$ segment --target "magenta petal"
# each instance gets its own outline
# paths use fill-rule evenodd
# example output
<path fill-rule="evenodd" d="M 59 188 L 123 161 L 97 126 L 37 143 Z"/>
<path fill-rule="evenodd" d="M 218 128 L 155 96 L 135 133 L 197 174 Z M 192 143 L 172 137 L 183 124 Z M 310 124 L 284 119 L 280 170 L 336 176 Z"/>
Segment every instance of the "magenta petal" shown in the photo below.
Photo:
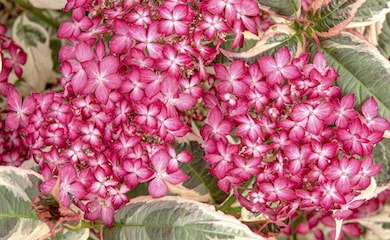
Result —
<path fill-rule="evenodd" d="M 102 85 L 104 84 L 100 84 L 96 86 L 95 95 L 96 97 L 101 103 L 106 104 L 108 101 L 109 95 L 109 91 L 106 86 Z"/>
<path fill-rule="evenodd" d="M 369 120 L 375 118 L 378 113 L 378 107 L 377 103 L 373 97 L 370 97 L 362 106 L 362 111 L 364 116 Z"/>
<path fill-rule="evenodd" d="M 161 150 L 154 154 L 151 159 L 151 163 L 152 163 L 154 168 L 157 172 L 161 172 L 162 170 L 166 169 L 167 166 L 169 161 L 170 157 L 164 150 Z"/>
<path fill-rule="evenodd" d="M 17 130 L 20 124 L 21 119 L 17 113 L 8 113 L 6 116 L 5 123 L 6 127 L 10 128 L 12 130 Z"/>
<path fill-rule="evenodd" d="M 185 181 L 189 178 L 184 172 L 179 169 L 179 170 L 176 171 L 164 177 L 164 181 L 165 180 L 173 184 L 177 184 L 181 183 Z"/>
<path fill-rule="evenodd" d="M 150 183 L 148 187 L 148 190 L 151 196 L 155 198 L 161 197 L 166 195 L 168 192 L 168 188 L 167 186 L 161 178 L 154 178 Z"/>

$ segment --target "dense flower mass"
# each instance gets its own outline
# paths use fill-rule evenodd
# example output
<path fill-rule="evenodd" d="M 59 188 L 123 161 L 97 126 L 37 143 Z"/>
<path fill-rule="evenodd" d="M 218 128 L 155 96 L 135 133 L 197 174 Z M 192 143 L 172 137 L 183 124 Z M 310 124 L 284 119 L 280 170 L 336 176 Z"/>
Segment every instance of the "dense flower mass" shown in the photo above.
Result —
<path fill-rule="evenodd" d="M 326 214 L 331 211 L 338 218 L 346 219 L 352 215 L 353 211 L 345 211 L 362 205 L 363 201 L 355 201 L 354 197 L 370 185 L 371 177 L 377 175 L 382 166 L 374 164 L 371 154 L 374 146 L 381 140 L 385 130 L 390 129 L 390 124 L 386 119 L 378 117 L 378 105 L 372 96 L 362 106 L 362 114 L 353 109 L 354 98 L 352 94 L 342 97 L 340 89 L 332 84 L 338 75 L 332 67 L 327 67 L 323 54 L 319 52 L 314 56 L 313 63 L 308 63 L 308 54 L 292 60 L 287 47 L 283 47 L 272 57 L 260 57 L 255 64 L 248 66 L 240 60 L 233 61 L 229 67 L 215 64 L 216 80 L 213 87 L 217 90 L 215 96 L 206 92 L 205 103 L 211 110 L 208 116 L 208 122 L 201 130 L 206 152 L 205 160 L 210 164 L 212 174 L 219 179 L 218 186 L 227 193 L 233 189 L 242 205 L 252 212 L 261 212 L 275 222 L 281 223 L 301 210 L 312 210 Z M 242 185 L 251 180 L 255 180 L 249 189 L 248 197 L 238 193 Z"/>
<path fill-rule="evenodd" d="M 45 180 L 41 187 L 42 192 L 50 192 L 59 178 L 61 191 L 60 202 L 67 207 L 73 202 L 84 211 L 86 219 L 94 221 L 100 219 L 111 227 L 114 212 L 128 202 L 127 193 L 140 183 L 149 182 L 150 196 L 158 197 L 166 195 L 168 191 L 167 183 L 178 184 L 189 178 L 179 167 L 179 162 L 190 162 L 193 156 L 185 151 L 176 154 L 170 143 L 190 132 L 191 121 L 194 117 L 203 118 L 202 114 L 196 113 L 208 74 L 205 67 L 213 61 L 218 53 L 218 47 L 228 33 L 234 31 L 237 35 L 234 46 L 243 46 L 242 32 L 248 30 L 257 34 L 256 22 L 259 17 L 259 9 L 255 1 L 232 1 L 222 5 L 213 1 L 81 1 L 69 0 L 64 9 L 72 12 L 72 21 L 62 23 L 58 31 L 58 37 L 68 40 L 70 44 L 62 47 L 59 54 L 60 68 L 63 75 L 60 81 L 64 91 L 60 93 L 35 94 L 22 100 L 20 95 L 6 80 L 11 69 L 19 78 L 21 74 L 20 64 L 25 64 L 26 56 L 21 49 L 4 36 L 5 28 L 1 27 L 2 49 L 8 50 L 10 58 L 3 58 L 1 84 L 1 93 L 6 97 L 9 112 L 1 126 L 6 129 L 2 138 L 1 163 L 18 166 L 31 155 L 38 164 Z"/>
<path fill-rule="evenodd" d="M 0 24 L 0 93 L 5 97 L 8 108 L 0 122 L 0 164 L 20 166 L 24 160 L 33 157 L 45 179 L 39 189 L 44 193 L 50 193 L 58 184 L 60 205 L 68 207 L 73 203 L 82 210 L 86 220 L 101 221 L 108 226 L 112 226 L 114 212 L 129 202 L 129 192 L 142 183 L 148 183 L 148 191 L 152 197 L 162 197 L 168 193 L 169 186 L 182 183 L 189 178 L 179 165 L 192 161 L 193 156 L 187 151 L 177 152 L 171 144 L 192 131 L 194 121 L 201 126 L 200 132 L 210 173 L 217 179 L 219 188 L 226 192 L 234 192 L 240 204 L 252 212 L 260 212 L 275 223 L 282 225 L 297 216 L 298 212 L 313 211 L 305 216 L 309 222 L 298 225 L 297 232 L 303 234 L 312 229 L 315 236 L 320 240 L 323 233 L 316 227 L 319 222 L 331 227 L 335 225 L 331 217 L 345 219 L 360 215 L 371 204 L 354 198 L 371 184 L 371 178 L 380 172 L 381 166 L 374 163 L 372 156 L 373 147 L 382 139 L 384 131 L 390 128 L 390 122 L 378 116 L 378 106 L 374 98 L 369 98 L 362 106 L 361 113 L 354 109 L 354 94 L 342 96 L 340 89 L 333 84 L 338 74 L 332 67 L 328 66 L 322 53 L 318 52 L 310 63 L 308 53 L 292 60 L 288 47 L 282 47 L 272 56 L 259 57 L 255 64 L 249 65 L 243 60 L 235 60 L 227 65 L 215 62 L 221 45 L 229 34 L 233 36 L 232 48 L 243 47 L 245 30 L 256 35 L 270 24 L 263 22 L 259 6 L 255 0 L 212 0 L 122 1 L 68 0 L 64 9 L 71 12 L 72 21 L 61 23 L 57 36 L 69 42 L 59 52 L 62 92 L 35 93 L 24 98 L 7 80 L 12 71 L 19 78 L 22 74 L 22 66 L 26 61 L 26 53 L 5 35 L 6 28 Z M 359 234 L 354 224 L 346 224 L 342 230 L 347 234 Z M 304 1 L 306 7 L 313 1 Z"/>

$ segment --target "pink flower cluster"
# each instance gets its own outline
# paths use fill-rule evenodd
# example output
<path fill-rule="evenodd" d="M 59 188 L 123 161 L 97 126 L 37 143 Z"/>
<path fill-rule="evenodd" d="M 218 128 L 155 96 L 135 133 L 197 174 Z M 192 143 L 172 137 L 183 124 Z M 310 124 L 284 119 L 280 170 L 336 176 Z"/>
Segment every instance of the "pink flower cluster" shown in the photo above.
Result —
<path fill-rule="evenodd" d="M 362 114 L 353 109 L 355 96 L 351 94 L 341 97 L 340 89 L 332 84 L 338 75 L 332 67 L 326 66 L 326 61 L 322 53 L 318 53 L 314 56 L 313 63 L 308 63 L 310 55 L 306 54 L 292 60 L 288 48 L 283 46 L 273 57 L 268 56 L 258 58 L 258 63 L 248 66 L 241 60 L 234 61 L 227 67 L 218 63 L 214 67 L 216 78 L 212 90 L 204 95 L 205 105 L 211 110 L 208 116 L 208 122 L 201 130 L 206 154 L 205 159 L 210 165 L 210 172 L 219 179 L 218 186 L 228 193 L 232 188 L 241 204 L 253 212 L 261 212 L 277 223 L 283 224 L 283 220 L 295 215 L 298 211 L 333 212 L 333 217 L 345 219 L 354 213 L 350 210 L 358 208 L 364 201 L 353 200 L 361 191 L 370 185 L 371 177 L 376 175 L 381 169 L 381 165 L 375 165 L 371 155 L 373 148 L 382 138 L 384 131 L 390 128 L 390 124 L 386 119 L 378 117 L 378 106 L 374 98 L 370 98 L 362 105 Z M 252 183 L 249 188 L 239 187 L 249 181 Z M 240 194 L 240 189 L 247 189 L 247 196 Z"/>
<path fill-rule="evenodd" d="M 127 194 L 140 183 L 148 182 L 149 193 L 154 197 L 164 196 L 168 191 L 167 183 L 178 184 L 189 178 L 179 167 L 179 162 L 190 162 L 193 156 L 187 151 L 177 153 L 170 143 L 190 132 L 190 119 L 203 117 L 196 108 L 203 93 L 203 86 L 208 77 L 205 67 L 213 61 L 218 53 L 218 47 L 229 32 L 237 33 L 234 46 L 243 45 L 243 31 L 247 29 L 256 34 L 259 20 L 259 9 L 257 3 L 251 0 L 217 1 L 111 1 L 69 0 L 64 10 L 72 10 L 72 21 L 62 23 L 58 31 L 58 37 L 68 40 L 71 44 L 62 47 L 59 54 L 60 68 L 63 76 L 60 81 L 64 91 L 60 93 L 49 92 L 44 94 L 35 93 L 23 100 L 19 93 L 9 84 L 5 89 L 9 110 L 2 128 L 7 129 L 7 141 L 17 142 L 12 146 L 24 146 L 24 155 L 15 147 L 16 156 L 11 159 L 2 160 L 2 164 L 20 165 L 23 159 L 31 155 L 38 164 L 45 181 L 40 188 L 43 193 L 50 192 L 59 179 L 60 183 L 60 202 L 68 208 L 73 201 L 84 213 L 85 219 L 93 221 L 101 220 L 108 226 L 112 225 L 114 212 L 129 201 Z M 15 61 L 14 66 L 16 73 L 20 73 L 17 63 L 23 63 Z"/>
<path fill-rule="evenodd" d="M 27 113 L 31 113 L 34 109 L 29 105 L 28 101 L 22 105 L 19 93 L 14 90 L 12 84 L 8 83 L 8 79 L 12 71 L 18 77 L 22 77 L 23 71 L 21 65 L 25 65 L 27 58 L 26 54 L 21 47 L 16 44 L 12 39 L 6 36 L 7 28 L 2 24 L 0 24 L 0 96 L 9 97 L 7 100 L 11 113 L 4 111 L 2 113 L 8 113 L 6 119 L 0 119 L 0 165 L 12 165 L 19 166 L 26 158 L 28 150 L 22 136 L 20 135 L 11 128 L 5 128 L 6 122 L 16 125 L 27 126 L 27 120 L 24 114 Z"/>

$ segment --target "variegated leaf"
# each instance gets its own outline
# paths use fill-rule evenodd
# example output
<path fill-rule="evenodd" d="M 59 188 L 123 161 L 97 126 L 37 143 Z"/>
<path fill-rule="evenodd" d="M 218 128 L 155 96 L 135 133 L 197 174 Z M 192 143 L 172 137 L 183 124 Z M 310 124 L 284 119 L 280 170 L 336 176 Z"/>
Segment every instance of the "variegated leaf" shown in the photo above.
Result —
<path fill-rule="evenodd" d="M 314 23 L 314 27 L 313 28 L 318 36 L 323 37 L 330 37 L 335 36 L 341 32 L 351 22 L 355 15 L 358 8 L 367 0 L 330 0 L 326 1 L 320 0 L 316 0 L 313 4 L 312 12 L 307 16 L 308 20 Z"/>
<path fill-rule="evenodd" d="M 39 188 L 38 187 L 42 180 L 42 177 L 34 171 L 15 167 L 1 166 L 0 171 L 0 239 L 10 239 L 17 240 L 36 239 L 50 232 L 46 224 L 40 221 L 36 213 L 31 206 L 31 202 L 39 192 Z"/>
<path fill-rule="evenodd" d="M 380 53 L 374 46 L 365 40 L 347 32 L 344 32 L 339 35 L 322 41 L 321 47 L 329 65 L 333 66 L 340 75 L 336 80 L 336 84 L 340 87 L 343 93 L 354 93 L 358 108 L 371 96 L 374 96 L 379 106 L 379 114 L 383 117 L 390 119 L 390 98 L 387 96 L 390 91 L 390 62 L 384 57 Z"/>
<path fill-rule="evenodd" d="M 113 226 L 111 229 L 107 228 L 104 231 L 104 239 L 111 239 L 132 240 L 136 239 L 149 240 L 163 239 L 176 240 L 189 239 L 204 240 L 221 239 L 225 240 L 230 239 L 251 240 L 257 239 L 259 240 L 264 238 L 254 233 L 245 225 L 232 216 L 223 214 L 222 212 L 216 211 L 213 206 L 178 197 L 166 197 L 158 199 L 153 199 L 149 197 L 141 197 L 132 200 L 127 206 L 116 212 Z"/>
<path fill-rule="evenodd" d="M 293 56 L 299 56 L 304 51 L 305 47 L 305 43 L 303 38 L 297 34 L 295 30 L 284 24 L 276 24 L 268 29 L 257 43 L 253 47 L 246 51 L 237 53 L 226 51 L 228 50 L 221 49 L 221 51 L 227 58 L 232 59 L 245 59 L 248 64 L 256 62 L 258 57 L 263 56 L 272 55 L 278 50 L 282 47 L 287 45 L 289 49 Z"/>
<path fill-rule="evenodd" d="M 383 186 L 388 185 L 388 184 L 390 180 L 390 139 L 384 139 L 376 145 L 373 151 L 373 157 L 376 163 L 382 164 L 382 168 L 378 175 L 375 178 L 379 186 Z"/>
<path fill-rule="evenodd" d="M 268 12 L 284 17 L 294 18 L 298 18 L 300 14 L 301 6 L 301 1 L 299 0 L 257 0 L 259 4 L 261 9 Z"/>
<path fill-rule="evenodd" d="M 388 0 L 366 0 L 366 1 L 357 11 L 353 20 L 348 26 L 349 27 L 353 27 L 351 28 L 370 25 L 381 20 L 384 16 L 384 15 L 390 11 L 390 1 Z"/>
<path fill-rule="evenodd" d="M 379 49 L 386 58 L 389 58 L 390 56 L 390 14 L 389 12 L 386 16 L 385 20 L 382 25 L 381 31 L 379 35 L 378 42 L 378 47 Z"/>
<path fill-rule="evenodd" d="M 56 234 L 55 239 L 51 239 L 51 238 L 48 240 L 85 240 L 89 239 L 90 235 L 90 230 L 85 228 L 83 228 L 77 231 L 73 231 L 65 229 L 65 230 L 61 232 Z"/>
<path fill-rule="evenodd" d="M 23 48 L 27 55 L 27 61 L 23 68 L 24 73 L 23 77 L 25 85 L 21 90 L 23 95 L 29 94 L 30 93 L 24 91 L 43 91 L 45 88 L 47 83 L 56 79 L 52 79 L 53 73 L 52 69 L 53 63 L 51 56 L 50 41 L 50 36 L 45 28 L 29 19 L 26 14 L 21 14 L 15 21 L 12 30 L 12 36 L 15 42 Z"/>

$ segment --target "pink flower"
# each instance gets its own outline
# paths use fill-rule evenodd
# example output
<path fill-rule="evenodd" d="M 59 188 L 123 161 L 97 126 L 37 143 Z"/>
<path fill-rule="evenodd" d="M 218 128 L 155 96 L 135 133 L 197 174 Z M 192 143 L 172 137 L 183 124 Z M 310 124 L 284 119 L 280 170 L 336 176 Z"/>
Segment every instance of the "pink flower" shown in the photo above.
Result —
<path fill-rule="evenodd" d="M 162 19 L 165 19 L 160 22 L 160 28 L 165 34 L 166 35 L 170 35 L 173 33 L 175 33 L 179 35 L 187 35 L 189 32 L 189 25 L 186 20 L 190 14 L 188 5 L 183 4 L 177 4 L 173 9 L 169 9 L 165 7 L 160 7 L 158 12 Z"/>
<path fill-rule="evenodd" d="M 290 65 L 291 57 L 288 47 L 284 46 L 279 50 L 275 53 L 274 57 L 267 56 L 259 58 L 258 62 L 261 70 L 267 77 L 267 81 L 271 86 L 275 84 L 281 85 L 284 81 L 285 78 L 291 80 L 299 77 L 301 74 L 296 66 Z"/>
<path fill-rule="evenodd" d="M 168 169 L 169 162 L 171 158 L 164 150 L 160 150 L 151 157 L 151 163 L 155 171 L 155 175 L 153 179 L 150 183 L 148 187 L 149 192 L 151 196 L 155 198 L 165 196 L 168 192 L 168 187 L 165 181 L 166 181 L 172 184 L 178 184 L 183 182 L 189 178 L 182 170 L 178 169 L 172 170 Z"/>
<path fill-rule="evenodd" d="M 85 94 L 89 94 L 95 91 L 95 96 L 101 103 L 105 104 L 108 102 L 109 94 L 109 90 L 119 88 L 122 82 L 117 72 L 119 67 L 119 61 L 117 57 L 111 56 L 106 56 L 103 60 L 99 62 L 93 61 L 89 61 L 82 64 L 83 67 L 87 74 L 88 78 L 88 83 L 86 87 L 83 92 Z"/>
<path fill-rule="evenodd" d="M 289 185 L 289 181 L 287 178 L 283 177 L 279 177 L 272 182 L 274 183 L 261 183 L 259 184 L 259 188 L 262 192 L 266 193 L 266 197 L 267 201 L 279 201 L 277 200 L 286 201 L 290 201 L 295 200 L 296 196 L 293 190 L 290 189 Z"/>
<path fill-rule="evenodd" d="M 336 191 L 343 194 L 351 192 L 353 186 L 351 182 L 350 178 L 359 172 L 360 168 L 360 162 L 359 160 L 354 158 L 348 159 L 347 157 L 343 156 L 341 160 L 333 162 L 333 164 L 326 169 L 324 173 L 328 180 L 335 180 L 336 184 Z"/>
<path fill-rule="evenodd" d="M 222 32 L 227 32 L 231 29 L 228 26 L 219 15 L 212 15 L 208 12 L 207 11 L 203 11 L 203 19 L 198 25 L 201 30 L 203 30 L 207 40 L 212 40 L 215 36 L 216 38 L 217 31 Z"/>
<path fill-rule="evenodd" d="M 142 183 L 147 181 L 151 179 L 154 173 L 148 166 L 139 159 L 129 160 L 131 159 L 125 159 L 122 163 L 122 167 L 123 169 L 126 173 L 125 177 L 126 183 L 129 187 L 131 189 L 137 186 L 139 184 L 137 183 Z"/>
<path fill-rule="evenodd" d="M 358 189 L 363 189 L 367 188 L 370 184 L 371 182 L 371 178 L 379 173 L 382 167 L 382 166 L 378 164 L 374 164 L 374 160 L 372 156 L 368 155 L 366 156 L 365 156 L 361 162 L 360 168 L 358 172 L 352 176 L 350 180 L 352 184 L 356 184 L 358 187 Z"/>
<path fill-rule="evenodd" d="M 137 25 L 131 26 L 129 32 L 130 30 L 131 35 L 134 39 L 138 41 L 138 43 L 134 46 L 142 51 L 148 50 L 147 51 L 148 53 L 151 58 L 158 59 L 162 57 L 163 56 L 163 52 L 164 46 L 158 43 L 156 43 L 162 36 L 162 35 L 158 30 L 158 26 L 159 27 L 158 23 L 153 23 L 146 29 L 142 26 Z"/>
<path fill-rule="evenodd" d="M 347 202 L 346 201 L 343 195 L 339 192 L 338 191 L 335 185 L 335 182 L 325 182 L 325 183 L 319 186 L 318 189 L 322 194 L 321 201 L 321 205 L 325 210 L 329 210 L 333 205 L 335 203 L 341 204 L 345 204 Z"/>
<path fill-rule="evenodd" d="M 20 127 L 25 127 L 28 123 L 28 115 L 32 114 L 35 110 L 37 104 L 36 103 L 35 99 L 31 97 L 26 97 L 22 104 L 22 99 L 18 91 L 17 91 L 13 88 L 9 88 L 9 91 L 8 96 L 6 100 L 8 106 L 11 111 L 11 112 L 6 115 L 6 117 L 5 121 L 6 127 L 10 128 L 11 130 L 15 130 L 19 128 Z"/>
<path fill-rule="evenodd" d="M 208 117 L 209 123 L 205 125 L 204 126 L 201 130 L 201 135 L 202 133 L 203 138 L 209 138 L 213 136 L 214 137 L 218 140 L 219 139 L 224 138 L 228 135 L 229 135 L 233 128 L 233 124 L 232 123 L 228 121 L 223 119 L 222 111 L 218 108 L 220 107 L 214 107 L 216 108 L 212 109 Z"/>
<path fill-rule="evenodd" d="M 215 64 L 214 69 L 216 74 L 216 78 L 221 81 L 217 88 L 219 93 L 232 93 L 237 96 L 242 96 L 246 94 L 249 89 L 248 86 L 242 79 L 245 75 L 246 69 L 244 60 L 236 60 L 230 65 L 228 70 L 226 66 L 222 64 Z"/>
<path fill-rule="evenodd" d="M 373 97 L 370 97 L 362 106 L 362 110 L 364 118 L 361 118 L 365 120 L 364 122 L 366 122 L 366 126 L 374 131 L 383 132 L 389 129 L 390 129 L 390 124 L 387 119 L 383 118 L 376 117 L 378 113 L 378 107 L 377 103 Z"/>

